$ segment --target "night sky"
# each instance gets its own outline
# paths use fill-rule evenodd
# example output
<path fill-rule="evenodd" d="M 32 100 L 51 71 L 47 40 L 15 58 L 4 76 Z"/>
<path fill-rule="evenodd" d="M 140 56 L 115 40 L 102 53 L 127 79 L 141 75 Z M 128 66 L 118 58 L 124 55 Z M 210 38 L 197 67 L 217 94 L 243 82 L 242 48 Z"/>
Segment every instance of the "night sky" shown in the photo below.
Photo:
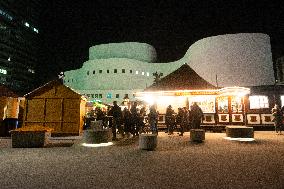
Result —
<path fill-rule="evenodd" d="M 155 1 L 137 0 L 82 0 L 78 1 L 66 0 L 49 0 L 45 10 L 42 14 L 42 24 L 41 28 L 46 50 L 47 60 L 52 67 L 51 72 L 67 71 L 67 70 L 80 68 L 83 62 L 88 59 L 88 50 L 90 46 L 107 43 L 118 42 L 143 42 L 152 45 L 156 48 L 158 55 L 158 62 L 167 62 L 180 59 L 194 42 L 205 37 L 230 33 L 255 32 L 267 33 L 271 38 L 272 51 L 274 60 L 279 57 L 284 55 L 284 7 L 280 1 L 267 0 L 263 1 L 241 0 L 226 0 L 222 1 L 216 0 L 159 0 Z"/>

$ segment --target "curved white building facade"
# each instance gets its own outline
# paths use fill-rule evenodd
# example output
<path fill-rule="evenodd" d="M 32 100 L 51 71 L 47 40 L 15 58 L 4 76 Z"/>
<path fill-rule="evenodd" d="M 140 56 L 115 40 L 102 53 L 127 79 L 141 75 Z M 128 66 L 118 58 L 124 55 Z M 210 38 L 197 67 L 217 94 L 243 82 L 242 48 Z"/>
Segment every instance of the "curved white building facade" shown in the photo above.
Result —
<path fill-rule="evenodd" d="M 211 37 L 200 40 L 191 45 L 184 57 L 177 61 L 166 63 L 153 63 L 156 59 L 156 52 L 153 46 L 143 43 L 130 42 L 122 43 L 113 43 L 94 46 L 89 49 L 89 60 L 85 62 L 80 69 L 65 72 L 64 84 L 74 89 L 82 94 L 86 94 L 91 99 L 98 99 L 110 104 L 114 100 L 121 102 L 127 93 L 130 100 L 133 100 L 133 93 L 142 91 L 153 83 L 154 78 L 153 73 L 157 72 L 162 73 L 164 77 L 180 67 L 183 64 L 188 63 L 192 69 L 211 84 L 224 87 L 229 86 L 248 86 L 269 85 L 274 84 L 274 76 L 270 40 L 269 36 L 265 34 L 255 33 L 241 33 L 239 34 L 230 34 Z"/>

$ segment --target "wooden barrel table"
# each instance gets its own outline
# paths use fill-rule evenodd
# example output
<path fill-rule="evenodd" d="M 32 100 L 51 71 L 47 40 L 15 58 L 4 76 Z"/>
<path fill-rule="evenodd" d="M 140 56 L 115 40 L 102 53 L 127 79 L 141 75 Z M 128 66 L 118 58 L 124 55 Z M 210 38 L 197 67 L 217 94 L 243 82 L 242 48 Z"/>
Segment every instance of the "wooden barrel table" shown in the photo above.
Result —
<path fill-rule="evenodd" d="M 191 129 L 190 132 L 190 141 L 199 142 L 203 142 L 201 141 L 205 140 L 205 130 L 203 129 Z"/>
<path fill-rule="evenodd" d="M 241 126 L 226 126 L 226 135 L 227 137 L 236 138 L 253 138 L 254 136 L 254 132 L 253 127 Z"/>
<path fill-rule="evenodd" d="M 154 150 L 157 146 L 157 135 L 155 134 L 144 134 L 144 133 L 139 135 L 139 149 L 146 150 Z"/>
<path fill-rule="evenodd" d="M 83 140 L 85 143 L 92 144 L 106 143 L 111 141 L 111 131 L 109 129 L 99 130 L 95 130 L 97 131 L 90 129 L 86 129 L 88 130 L 84 130 L 83 136 Z"/>

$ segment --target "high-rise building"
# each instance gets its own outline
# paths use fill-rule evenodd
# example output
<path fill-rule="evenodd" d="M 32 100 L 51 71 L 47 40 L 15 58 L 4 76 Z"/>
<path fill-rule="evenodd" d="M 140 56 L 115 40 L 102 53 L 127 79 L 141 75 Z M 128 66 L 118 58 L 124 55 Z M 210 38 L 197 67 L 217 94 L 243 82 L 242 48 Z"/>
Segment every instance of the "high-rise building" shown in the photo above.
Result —
<path fill-rule="evenodd" d="M 42 7 L 40 0 L 23 0 L 19 1 L 11 0 L 1 0 L 0 3 L 0 82 L 20 94 L 23 94 L 29 91 L 35 87 L 37 68 L 39 64 L 39 51 L 41 42 L 39 24 Z"/>

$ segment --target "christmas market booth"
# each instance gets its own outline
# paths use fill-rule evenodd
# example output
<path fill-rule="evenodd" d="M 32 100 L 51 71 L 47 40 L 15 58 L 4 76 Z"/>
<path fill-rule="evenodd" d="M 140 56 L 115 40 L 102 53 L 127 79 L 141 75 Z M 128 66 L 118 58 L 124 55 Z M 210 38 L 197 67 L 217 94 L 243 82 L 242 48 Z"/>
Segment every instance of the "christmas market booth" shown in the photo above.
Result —
<path fill-rule="evenodd" d="M 4 85 L 0 84 L 0 135 L 1 137 L 5 137 L 10 136 L 10 135 L 9 131 L 16 128 L 18 123 L 19 105 L 19 103 L 20 99 L 16 93 L 15 93 L 10 89 Z"/>
<path fill-rule="evenodd" d="M 51 134 L 54 136 L 78 135 L 82 132 L 83 126 L 83 118 L 85 114 L 85 106 L 86 102 L 84 98 L 79 94 L 70 88 L 62 84 L 61 80 L 54 80 L 44 85 L 25 95 L 25 103 L 24 118 L 23 127 L 34 126 L 42 126 L 53 129 Z"/>
<path fill-rule="evenodd" d="M 190 109 L 190 107 L 195 101 L 203 111 L 204 115 L 203 126 L 218 125 L 245 125 L 246 121 L 246 104 L 245 102 L 250 92 L 250 88 L 240 87 L 229 87 L 219 88 L 209 83 L 198 75 L 188 64 L 184 64 L 178 69 L 147 88 L 142 92 L 135 93 L 136 98 L 144 101 L 149 105 L 155 105 L 160 114 L 159 119 L 159 123 L 160 125 L 165 123 L 165 117 L 166 109 L 170 104 L 177 114 L 178 107 L 186 107 Z"/>

